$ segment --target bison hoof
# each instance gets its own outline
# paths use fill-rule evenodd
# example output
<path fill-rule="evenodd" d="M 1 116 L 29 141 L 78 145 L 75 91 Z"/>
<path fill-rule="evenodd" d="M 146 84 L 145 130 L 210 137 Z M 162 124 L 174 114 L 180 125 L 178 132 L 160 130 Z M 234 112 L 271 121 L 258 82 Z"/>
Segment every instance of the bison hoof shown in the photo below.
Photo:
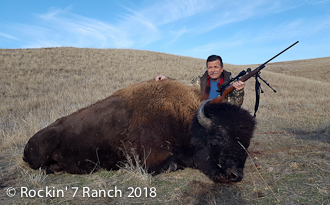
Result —
<path fill-rule="evenodd" d="M 165 173 L 169 173 L 177 170 L 177 164 L 175 163 L 171 163 L 169 167 L 166 171 Z"/>

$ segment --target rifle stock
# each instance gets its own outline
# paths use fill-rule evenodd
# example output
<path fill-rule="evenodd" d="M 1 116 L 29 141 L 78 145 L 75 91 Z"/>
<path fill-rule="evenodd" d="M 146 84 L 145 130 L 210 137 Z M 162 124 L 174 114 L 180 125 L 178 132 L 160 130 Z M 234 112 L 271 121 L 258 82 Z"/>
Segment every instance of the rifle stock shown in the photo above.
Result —
<path fill-rule="evenodd" d="M 250 78 L 261 71 L 265 66 L 266 64 L 275 58 L 280 55 L 287 50 L 299 42 L 300 41 L 296 41 L 296 42 L 285 49 L 258 67 L 249 73 L 245 75 L 241 78 L 239 80 L 243 82 L 247 81 Z M 219 96 L 211 101 L 209 102 L 212 103 L 220 103 L 225 101 L 225 99 L 226 95 L 233 91 L 235 89 L 233 85 L 230 85 L 229 87 L 224 90 L 221 96 Z"/>

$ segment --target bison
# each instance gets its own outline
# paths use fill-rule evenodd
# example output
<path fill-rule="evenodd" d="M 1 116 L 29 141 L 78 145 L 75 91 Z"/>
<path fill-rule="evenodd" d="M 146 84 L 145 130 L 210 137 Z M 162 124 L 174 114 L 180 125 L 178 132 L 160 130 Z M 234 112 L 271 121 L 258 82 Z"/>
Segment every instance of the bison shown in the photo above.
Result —
<path fill-rule="evenodd" d="M 127 160 L 123 149 L 132 148 L 138 156 L 145 156 L 146 166 L 149 172 L 157 174 L 165 171 L 188 167 L 199 169 L 215 182 L 234 182 L 241 181 L 243 177 L 243 170 L 247 155 L 246 150 L 249 146 L 255 126 L 255 121 L 249 112 L 237 106 L 227 103 L 217 104 L 204 100 L 199 90 L 173 80 L 151 81 L 137 83 L 120 90 L 109 97 L 92 105 L 60 119 L 39 131 L 29 140 L 25 147 L 23 159 L 34 169 L 44 168 L 47 173 L 59 172 L 63 171 L 76 174 L 88 174 L 94 171 L 96 166 L 109 170 L 118 169 L 118 163 Z"/>

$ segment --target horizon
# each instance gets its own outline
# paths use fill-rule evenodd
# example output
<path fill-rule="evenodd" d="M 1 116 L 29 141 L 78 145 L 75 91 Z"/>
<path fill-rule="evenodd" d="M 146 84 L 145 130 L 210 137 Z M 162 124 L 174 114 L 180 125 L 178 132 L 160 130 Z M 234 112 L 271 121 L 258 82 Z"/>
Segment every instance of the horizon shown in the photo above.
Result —
<path fill-rule="evenodd" d="M 185 57 L 199 59 L 207 61 L 206 60 L 206 59 L 192 57 L 188 56 L 184 56 L 179 54 L 174 54 L 162 52 L 146 50 L 139 49 L 123 48 L 97 48 L 79 47 L 74 47 L 70 46 L 72 47 L 49 47 L 31 48 L 0 48 L 0 49 L 7 50 L 5 49 L 12 50 L 22 50 L 41 49 L 56 49 L 65 48 L 84 49 L 91 49 L 108 50 L 106 49 L 113 50 L 127 50 L 142 51 L 158 53 L 166 55 L 173 55 L 181 57 Z M 299 59 L 289 60 L 277 61 L 273 60 L 266 64 L 277 63 L 285 62 L 296 61 L 311 60 L 315 59 L 330 58 L 330 56 L 325 56 L 327 57 L 319 57 L 313 58 Z M 223 62 L 224 64 L 241 65 L 251 65 L 249 64 L 235 64 Z M 263 64 L 266 60 L 264 62 L 256 63 L 251 63 L 256 65 L 260 64 Z"/>

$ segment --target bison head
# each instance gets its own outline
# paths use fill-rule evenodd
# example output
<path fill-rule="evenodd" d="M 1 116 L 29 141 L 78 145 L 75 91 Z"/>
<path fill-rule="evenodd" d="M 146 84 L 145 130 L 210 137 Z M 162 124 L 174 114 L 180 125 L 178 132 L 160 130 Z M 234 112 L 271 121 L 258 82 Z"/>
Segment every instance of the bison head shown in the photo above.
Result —
<path fill-rule="evenodd" d="M 202 171 L 211 179 L 215 182 L 237 182 L 242 180 L 243 176 L 243 170 L 247 155 L 246 149 L 248 148 L 255 127 L 255 123 L 254 119 L 249 112 L 234 105 L 226 103 L 215 104 L 206 100 L 200 107 L 190 126 L 189 131 L 191 142 L 195 150 L 195 154 L 194 158 L 196 168 Z"/>

